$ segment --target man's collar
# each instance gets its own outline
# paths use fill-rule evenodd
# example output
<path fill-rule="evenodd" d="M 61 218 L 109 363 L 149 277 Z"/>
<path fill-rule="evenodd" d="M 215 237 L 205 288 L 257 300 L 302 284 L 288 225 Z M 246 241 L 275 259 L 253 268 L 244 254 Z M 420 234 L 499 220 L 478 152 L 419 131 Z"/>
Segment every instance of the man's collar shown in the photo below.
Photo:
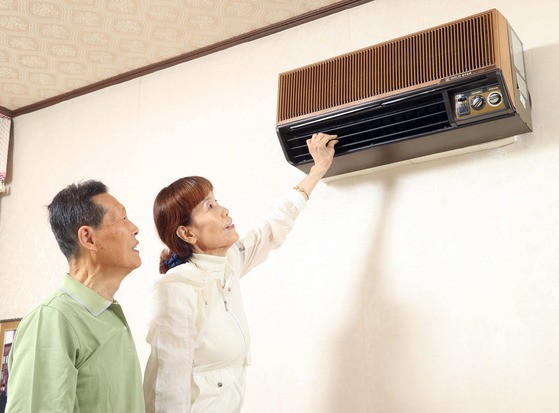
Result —
<path fill-rule="evenodd" d="M 83 306 L 93 315 L 97 317 L 113 303 L 105 299 L 98 294 L 75 279 L 68 274 L 65 274 L 61 286 L 59 289 L 68 295 L 78 303 Z"/>

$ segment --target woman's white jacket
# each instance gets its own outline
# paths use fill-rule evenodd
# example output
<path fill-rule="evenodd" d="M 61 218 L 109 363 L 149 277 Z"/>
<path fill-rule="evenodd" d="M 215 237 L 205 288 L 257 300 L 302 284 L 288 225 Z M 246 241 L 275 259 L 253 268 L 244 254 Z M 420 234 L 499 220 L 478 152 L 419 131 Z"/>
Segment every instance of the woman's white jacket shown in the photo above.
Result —
<path fill-rule="evenodd" d="M 250 338 L 239 285 L 239 281 L 246 273 L 266 259 L 270 251 L 282 244 L 306 202 L 300 192 L 292 190 L 283 200 L 276 202 L 260 223 L 228 251 L 226 257 L 194 254 L 190 262 L 180 265 L 157 277 L 153 283 L 147 341 L 151 346 L 151 352 L 144 375 L 144 390 L 147 412 L 175 413 L 218 413 L 239 412 L 244 400 L 246 367 L 250 364 Z"/>

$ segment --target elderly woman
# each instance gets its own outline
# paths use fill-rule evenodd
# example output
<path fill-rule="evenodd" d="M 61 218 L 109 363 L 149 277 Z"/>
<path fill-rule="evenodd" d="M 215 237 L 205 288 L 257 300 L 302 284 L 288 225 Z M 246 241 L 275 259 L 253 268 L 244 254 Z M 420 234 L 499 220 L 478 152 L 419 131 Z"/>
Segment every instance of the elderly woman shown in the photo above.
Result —
<path fill-rule="evenodd" d="M 334 154 L 335 136 L 318 133 L 306 142 L 314 163 L 308 175 L 277 205 L 266 216 L 262 223 L 240 240 L 228 210 L 215 201 L 212 184 L 202 176 L 181 178 L 162 190 L 156 198 L 154 205 L 154 219 L 160 238 L 168 248 L 161 253 L 160 273 L 153 286 L 147 342 L 151 345 L 151 353 L 145 370 L 144 389 L 147 412 L 220 412 L 239 412 L 244 399 L 246 367 L 250 364 L 250 338 L 240 290 L 239 281 L 246 273 L 265 260 L 271 250 L 280 246 L 291 229 L 297 216 L 305 205 L 313 189 L 330 167 Z"/>

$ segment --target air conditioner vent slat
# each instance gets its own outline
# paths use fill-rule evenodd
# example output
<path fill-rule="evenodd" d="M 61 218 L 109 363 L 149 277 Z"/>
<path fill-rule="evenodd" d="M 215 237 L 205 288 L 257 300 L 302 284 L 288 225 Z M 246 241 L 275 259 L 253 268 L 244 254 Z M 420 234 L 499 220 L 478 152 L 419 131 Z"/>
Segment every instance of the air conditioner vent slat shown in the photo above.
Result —
<path fill-rule="evenodd" d="M 433 114 L 446 116 L 446 111 L 444 108 L 444 100 L 436 100 L 438 101 L 431 102 L 427 105 L 421 105 L 410 108 L 409 107 L 401 110 L 389 112 L 384 114 L 384 118 L 389 118 L 390 116 L 393 120 L 397 115 L 416 113 L 420 110 L 434 107 L 436 105 L 441 110 L 437 112 L 415 117 L 415 120 L 422 119 L 433 115 Z M 335 128 L 324 129 L 320 129 L 321 132 L 329 134 L 339 134 L 338 130 L 356 127 L 360 127 L 363 123 L 369 123 L 374 119 L 365 115 L 360 115 L 358 119 L 343 123 L 337 123 Z M 290 144 L 294 141 L 300 141 L 304 142 L 312 137 L 312 134 L 317 132 L 307 133 L 308 134 L 299 135 L 286 139 L 286 143 Z M 351 134 L 338 135 L 339 140 L 344 138 L 353 135 Z M 400 123 L 408 122 L 408 120 L 401 120 L 403 121 L 390 123 L 392 125 L 396 125 Z M 377 127 L 379 128 L 367 130 L 367 132 L 371 132 L 382 127 Z M 379 115 L 376 119 L 380 119 Z M 301 146 L 306 146 L 306 142 L 305 144 Z M 298 147 L 294 147 L 295 150 Z"/>
<path fill-rule="evenodd" d="M 292 119 L 307 116 L 354 102 L 372 99 L 377 96 L 405 89 L 414 88 L 448 77 L 484 68 L 496 64 L 492 11 L 478 15 L 412 35 L 377 45 L 286 73 L 280 74 L 279 87 L 278 123 Z"/>
<path fill-rule="evenodd" d="M 306 142 L 314 133 L 321 132 L 338 135 L 339 142 L 336 146 L 336 154 L 339 155 L 362 149 L 396 142 L 438 132 L 450 127 L 449 121 L 444 102 L 440 93 L 435 93 L 430 96 L 423 97 L 391 104 L 389 109 L 385 106 L 377 106 L 362 110 L 357 113 L 350 112 L 322 122 L 318 126 L 314 123 L 309 123 L 309 125 L 295 128 L 286 136 L 285 142 L 289 158 L 296 163 L 303 163 L 312 159 L 307 148 Z"/>

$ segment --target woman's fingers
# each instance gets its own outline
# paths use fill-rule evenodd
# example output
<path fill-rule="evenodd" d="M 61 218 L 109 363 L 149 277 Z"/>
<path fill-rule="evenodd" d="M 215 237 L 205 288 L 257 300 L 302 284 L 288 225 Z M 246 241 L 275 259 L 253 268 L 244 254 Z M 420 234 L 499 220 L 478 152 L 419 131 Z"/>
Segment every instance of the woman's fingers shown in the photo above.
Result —
<path fill-rule="evenodd" d="M 330 148 L 334 148 L 334 146 L 340 141 L 338 140 L 334 138 L 334 139 L 329 140 L 327 144 L 327 147 Z"/>
<path fill-rule="evenodd" d="M 336 138 L 338 136 L 336 135 L 330 135 L 322 133 L 316 133 L 318 134 L 313 134 L 312 139 L 316 141 L 316 142 L 325 146 L 326 146 L 328 142 Z"/>
<path fill-rule="evenodd" d="M 310 150 L 311 143 L 315 145 L 316 149 L 325 148 L 332 148 L 338 142 L 336 139 L 338 135 L 331 135 L 322 133 L 312 134 L 312 139 L 307 140 L 307 144 Z M 331 141 L 335 142 L 330 145 Z"/>

